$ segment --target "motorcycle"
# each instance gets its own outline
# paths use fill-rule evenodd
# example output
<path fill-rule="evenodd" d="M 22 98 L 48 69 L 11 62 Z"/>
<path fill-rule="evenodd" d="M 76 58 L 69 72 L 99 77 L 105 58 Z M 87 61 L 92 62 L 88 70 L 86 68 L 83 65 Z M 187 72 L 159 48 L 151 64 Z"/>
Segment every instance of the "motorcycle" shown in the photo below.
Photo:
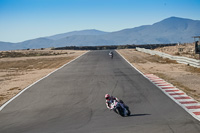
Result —
<path fill-rule="evenodd" d="M 113 56 L 113 52 L 110 52 L 109 55 L 111 58 L 112 60 Z"/>
<path fill-rule="evenodd" d="M 129 116 L 130 116 L 131 112 L 130 113 L 129 107 L 124 105 L 123 102 L 119 102 L 115 100 L 114 100 L 112 104 L 111 102 L 111 110 L 112 110 L 116 113 L 122 116 L 122 117 Z"/>

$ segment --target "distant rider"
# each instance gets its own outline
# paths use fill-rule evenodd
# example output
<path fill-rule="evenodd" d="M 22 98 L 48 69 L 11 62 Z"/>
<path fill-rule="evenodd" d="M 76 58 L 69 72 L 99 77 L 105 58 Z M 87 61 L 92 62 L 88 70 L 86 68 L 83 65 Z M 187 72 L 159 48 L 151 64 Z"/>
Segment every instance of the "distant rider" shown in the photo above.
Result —
<path fill-rule="evenodd" d="M 113 57 L 113 52 L 111 51 L 110 50 L 109 54 L 112 59 Z"/>

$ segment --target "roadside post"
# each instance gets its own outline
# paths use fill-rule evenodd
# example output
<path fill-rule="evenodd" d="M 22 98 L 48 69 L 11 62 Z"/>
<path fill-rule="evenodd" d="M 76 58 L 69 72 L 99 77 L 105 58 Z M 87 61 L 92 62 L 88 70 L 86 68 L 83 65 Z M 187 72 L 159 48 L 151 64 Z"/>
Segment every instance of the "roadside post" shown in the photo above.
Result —
<path fill-rule="evenodd" d="M 199 61 L 200 59 L 200 36 L 193 36 L 195 44 L 195 54 L 199 54 Z"/>

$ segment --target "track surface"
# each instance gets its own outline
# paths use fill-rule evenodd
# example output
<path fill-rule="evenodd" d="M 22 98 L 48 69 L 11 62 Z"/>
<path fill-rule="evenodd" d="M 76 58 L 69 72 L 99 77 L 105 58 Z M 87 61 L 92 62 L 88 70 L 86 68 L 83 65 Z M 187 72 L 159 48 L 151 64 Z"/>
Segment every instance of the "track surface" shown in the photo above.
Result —
<path fill-rule="evenodd" d="M 192 117 L 174 102 L 164 94 L 156 87 L 133 68 L 119 55 L 115 51 L 113 59 L 110 59 L 108 55 L 109 51 L 91 51 L 68 65 L 52 74 L 48 77 L 42 80 L 27 90 L 4 108 L 0 113 L 0 133 L 81 133 L 133 133 L 131 132 L 141 133 L 200 133 L 200 122 L 196 120 Z M 129 117 L 122 117 L 107 109 L 106 109 L 104 97 L 105 93 L 109 93 L 121 99 L 129 106 L 133 114 Z"/>

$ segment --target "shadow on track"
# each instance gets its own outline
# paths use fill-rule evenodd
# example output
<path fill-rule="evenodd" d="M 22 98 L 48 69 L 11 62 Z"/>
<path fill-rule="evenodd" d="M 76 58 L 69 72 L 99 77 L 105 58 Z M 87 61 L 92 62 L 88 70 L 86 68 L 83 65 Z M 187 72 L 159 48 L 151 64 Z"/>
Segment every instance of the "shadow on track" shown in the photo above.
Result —
<path fill-rule="evenodd" d="M 128 117 L 141 116 L 150 115 L 152 114 L 131 114 L 130 116 L 126 116 Z"/>

